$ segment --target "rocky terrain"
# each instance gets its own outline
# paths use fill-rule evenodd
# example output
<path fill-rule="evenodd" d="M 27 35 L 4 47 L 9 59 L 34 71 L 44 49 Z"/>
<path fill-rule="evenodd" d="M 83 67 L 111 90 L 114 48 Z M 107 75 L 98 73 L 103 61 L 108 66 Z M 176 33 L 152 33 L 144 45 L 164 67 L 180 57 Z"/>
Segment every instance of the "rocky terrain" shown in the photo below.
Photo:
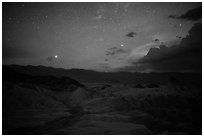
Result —
<path fill-rule="evenodd" d="M 166 135 L 171 134 L 201 134 L 202 124 L 202 85 L 194 79 L 194 81 L 186 83 L 175 77 L 169 77 L 168 82 L 162 83 L 143 82 L 139 83 L 88 83 L 81 83 L 69 77 L 41 76 L 33 76 L 21 73 L 8 67 L 3 67 L 3 80 L 2 87 L 3 111 L 2 115 L 3 127 L 3 134 L 11 134 L 42 135 L 61 135 L 59 134 L 74 135 L 78 134 L 85 135 L 137 135 L 158 134 L 162 134 Z"/>

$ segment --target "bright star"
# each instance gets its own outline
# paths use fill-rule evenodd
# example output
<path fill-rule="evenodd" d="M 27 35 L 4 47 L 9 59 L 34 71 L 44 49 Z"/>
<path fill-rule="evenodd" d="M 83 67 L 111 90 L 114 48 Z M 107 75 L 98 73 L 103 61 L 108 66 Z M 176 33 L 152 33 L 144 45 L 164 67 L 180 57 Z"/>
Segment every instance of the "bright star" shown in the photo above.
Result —
<path fill-rule="evenodd" d="M 58 56 L 57 55 L 54 56 L 57 60 Z"/>

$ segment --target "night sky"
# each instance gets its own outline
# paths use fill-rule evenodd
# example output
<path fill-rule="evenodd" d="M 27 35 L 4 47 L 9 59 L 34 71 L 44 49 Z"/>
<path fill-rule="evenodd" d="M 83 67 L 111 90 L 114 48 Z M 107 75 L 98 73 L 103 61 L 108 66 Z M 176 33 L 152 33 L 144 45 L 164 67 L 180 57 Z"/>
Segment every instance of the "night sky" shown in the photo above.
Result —
<path fill-rule="evenodd" d="M 75 68 L 90 69 L 100 71 L 126 71 L 149 72 L 164 72 L 168 71 L 189 72 L 200 72 L 202 63 L 202 23 L 201 19 L 202 15 L 202 3 L 111 3 L 7 3 L 3 2 L 2 6 L 3 10 L 3 42 L 2 44 L 3 64 L 36 65 L 50 66 L 58 68 Z"/>

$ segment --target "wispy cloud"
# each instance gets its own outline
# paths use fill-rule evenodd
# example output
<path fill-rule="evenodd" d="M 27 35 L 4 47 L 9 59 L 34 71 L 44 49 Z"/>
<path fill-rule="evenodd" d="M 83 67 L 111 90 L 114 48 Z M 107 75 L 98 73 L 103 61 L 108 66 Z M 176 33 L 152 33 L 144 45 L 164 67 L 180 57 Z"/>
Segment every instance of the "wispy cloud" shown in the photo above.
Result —
<path fill-rule="evenodd" d="M 93 17 L 94 20 L 99 20 L 103 18 L 105 11 L 106 10 L 102 7 L 100 7 L 96 12 L 96 16 Z"/>
<path fill-rule="evenodd" d="M 196 8 L 188 10 L 187 12 L 181 15 L 170 15 L 167 17 L 175 19 L 180 19 L 189 20 L 196 21 L 202 18 L 202 7 L 196 7 Z"/>
<path fill-rule="evenodd" d="M 104 16 L 101 14 L 99 15 L 98 15 L 95 17 L 92 18 L 95 20 L 99 20 Z"/>
<path fill-rule="evenodd" d="M 119 54 L 128 53 L 128 51 L 122 48 L 114 47 L 110 48 L 106 50 L 106 55 L 109 56 L 114 56 Z"/>
<path fill-rule="evenodd" d="M 135 32 L 131 32 L 127 34 L 126 35 L 126 36 L 131 38 L 135 36 L 137 34 Z"/>
<path fill-rule="evenodd" d="M 168 47 L 164 45 L 159 45 L 161 46 L 155 48 L 150 48 L 151 46 L 154 43 L 150 43 L 134 49 L 131 53 L 129 57 L 129 66 L 122 67 L 117 70 L 130 71 L 149 72 L 153 71 L 155 72 L 159 71 L 166 72 L 172 71 L 187 72 L 201 72 L 202 64 L 202 25 L 201 23 L 197 23 L 190 29 L 189 33 L 186 37 L 181 40 L 180 44 Z M 146 55 L 142 57 L 139 57 L 138 53 L 140 53 L 145 54 Z M 148 50 L 145 49 L 145 47 L 150 49 L 148 51 L 146 54 L 144 53 Z"/>

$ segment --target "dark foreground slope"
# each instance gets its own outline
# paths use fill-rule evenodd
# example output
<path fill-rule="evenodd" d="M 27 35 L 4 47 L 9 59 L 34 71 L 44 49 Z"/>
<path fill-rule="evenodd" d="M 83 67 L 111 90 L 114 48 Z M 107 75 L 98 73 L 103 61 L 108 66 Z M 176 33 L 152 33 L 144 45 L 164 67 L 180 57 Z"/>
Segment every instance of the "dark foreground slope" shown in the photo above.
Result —
<path fill-rule="evenodd" d="M 122 135 L 165 134 L 201 134 L 202 124 L 202 92 L 201 79 L 197 78 L 197 75 L 182 75 L 185 79 L 176 76 L 164 77 L 167 81 L 155 82 L 150 77 L 144 76 L 148 79 L 140 83 L 136 77 L 137 82 L 123 83 L 105 82 L 109 84 L 101 83 L 95 86 L 83 85 L 69 77 L 63 77 L 32 75 L 20 73 L 15 71 L 10 67 L 3 66 L 3 87 L 2 91 L 3 99 L 3 134 L 37 134 L 48 135 L 61 134 L 74 135 L 78 134 L 85 135 Z M 99 76 L 95 71 L 95 76 Z"/>
<path fill-rule="evenodd" d="M 69 109 L 68 102 L 67 98 L 72 92 L 80 87 L 84 87 L 85 86 L 74 80 L 68 77 L 64 77 L 44 76 L 33 76 L 25 74 L 19 73 L 7 67 L 3 66 L 2 71 L 2 76 L 3 74 L 2 81 L 3 79 L 2 86 L 2 98 L 3 106 L 2 104 L 3 114 L 3 133 L 5 134 L 9 133 L 13 133 L 13 130 L 23 127 L 28 127 L 30 128 L 43 125 L 47 122 L 51 121 L 55 119 L 63 116 L 67 116 L 71 115 L 67 110 Z M 23 132 L 18 132 L 21 134 Z"/>

